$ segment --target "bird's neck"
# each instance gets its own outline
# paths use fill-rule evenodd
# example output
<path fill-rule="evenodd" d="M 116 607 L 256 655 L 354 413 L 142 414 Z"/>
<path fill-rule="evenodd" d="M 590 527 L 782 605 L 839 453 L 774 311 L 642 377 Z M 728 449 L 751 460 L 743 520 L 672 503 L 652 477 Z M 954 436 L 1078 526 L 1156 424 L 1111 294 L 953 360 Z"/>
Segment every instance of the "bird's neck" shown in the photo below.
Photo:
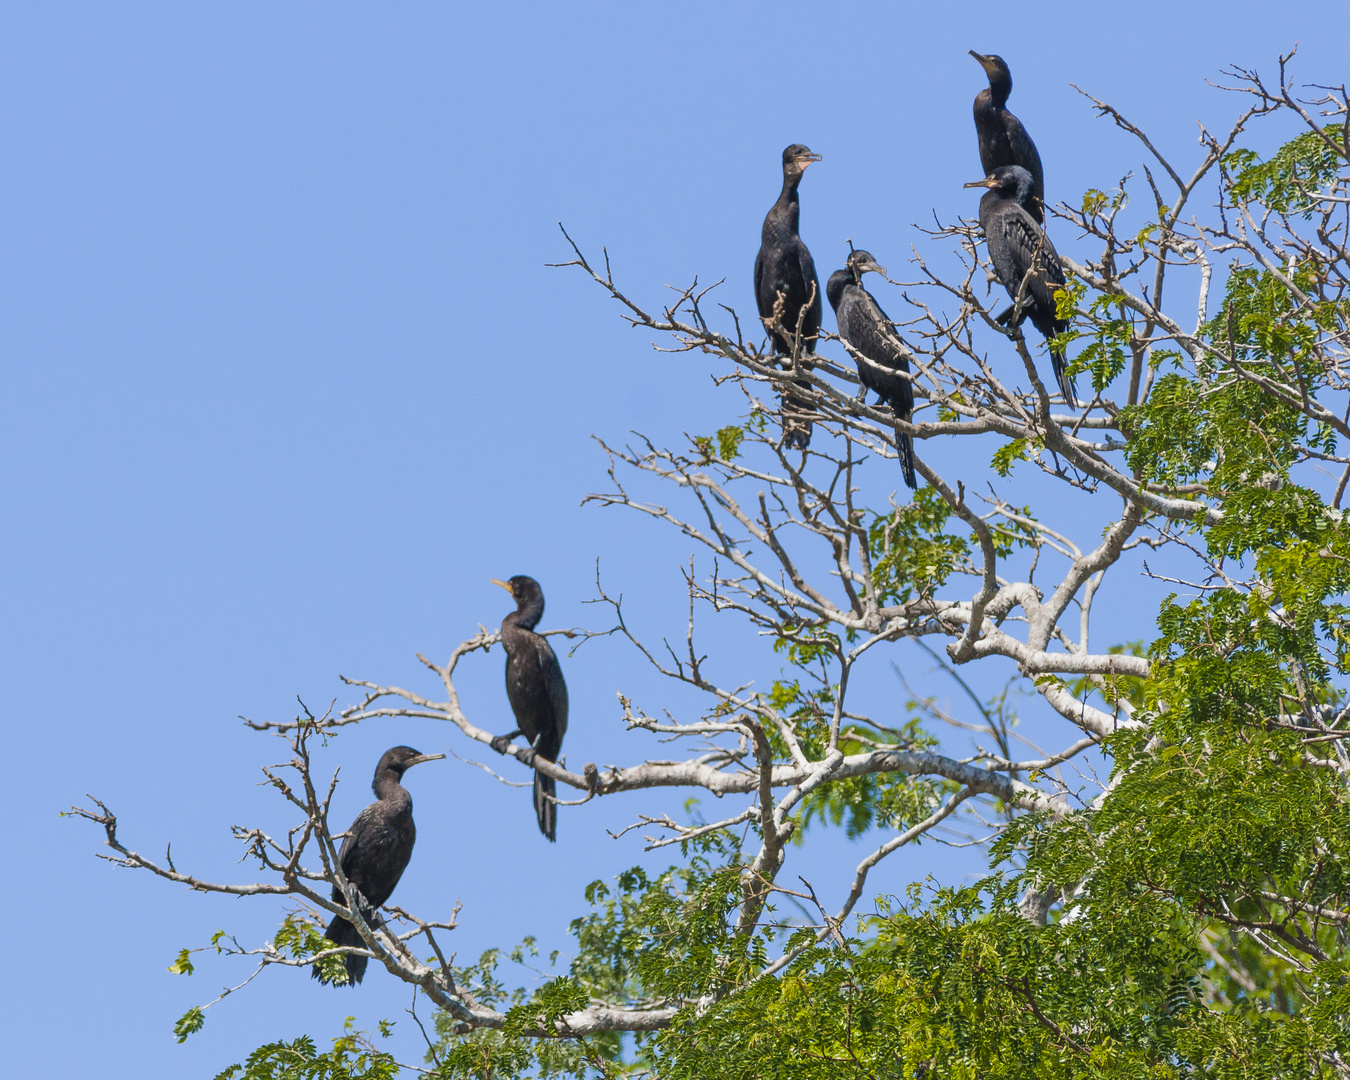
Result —
<path fill-rule="evenodd" d="M 506 616 L 502 625 L 504 632 L 510 627 L 518 628 L 532 632 L 541 620 L 544 608 L 544 601 L 540 598 L 525 605 L 514 612 Z"/>
<path fill-rule="evenodd" d="M 1001 109 L 1005 106 L 1010 95 L 1012 84 L 1010 74 L 1002 73 L 997 73 L 990 76 L 989 94 L 992 105 L 996 108 Z"/>
<path fill-rule="evenodd" d="M 998 205 L 1010 200 L 996 191 L 990 189 L 981 197 L 978 212 L 979 218 L 982 224 Z"/>
<path fill-rule="evenodd" d="M 404 803 L 411 808 L 411 797 L 407 790 L 401 784 L 401 779 L 399 775 L 391 770 L 385 770 L 377 774 L 372 784 L 372 788 L 377 798 L 382 802 L 388 802 L 397 804 Z"/>
<path fill-rule="evenodd" d="M 779 198 L 770 212 L 770 216 L 777 224 L 786 224 L 794 233 L 797 229 L 799 218 L 799 209 L 798 190 L 802 174 L 785 174 Z"/>

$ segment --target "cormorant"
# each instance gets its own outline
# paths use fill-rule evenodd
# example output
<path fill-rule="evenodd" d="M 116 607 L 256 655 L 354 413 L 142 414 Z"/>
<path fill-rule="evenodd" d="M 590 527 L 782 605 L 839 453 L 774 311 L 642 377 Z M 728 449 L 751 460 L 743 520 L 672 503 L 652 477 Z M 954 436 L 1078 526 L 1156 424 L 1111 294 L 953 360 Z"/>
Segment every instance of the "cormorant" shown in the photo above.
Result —
<path fill-rule="evenodd" d="M 505 674 L 507 695 L 518 726 L 516 730 L 493 740 L 493 747 L 501 753 L 514 736 L 523 735 L 539 757 L 556 763 L 567 728 L 568 714 L 568 693 L 558 660 L 545 638 L 533 631 L 543 614 L 545 603 L 541 587 L 533 578 L 518 574 L 505 582 L 497 579 L 491 581 L 510 592 L 518 607 L 501 622 L 501 640 L 507 655 Z M 556 840 L 555 780 L 536 771 L 533 786 L 534 804 L 540 832 L 551 841 Z"/>
<path fill-rule="evenodd" d="M 377 798 L 360 813 L 350 827 L 339 851 L 338 860 L 344 875 L 365 901 L 361 908 L 361 915 L 372 928 L 379 925 L 378 908 L 388 901 L 409 861 L 416 840 L 411 796 L 400 782 L 404 772 L 415 764 L 444 758 L 445 754 L 424 754 L 407 746 L 395 746 L 383 754 L 376 768 L 372 785 Z M 342 916 L 333 916 L 324 935 L 335 946 L 366 947 L 353 924 Z M 348 985 L 360 984 L 366 970 L 368 957 L 348 953 L 344 958 Z M 331 896 L 334 902 L 345 905 L 347 900 L 335 885 Z M 317 964 L 312 970 L 313 977 L 323 979 Z"/>
<path fill-rule="evenodd" d="M 783 298 L 779 322 L 786 333 L 769 330 L 776 353 L 791 357 L 793 350 L 793 337 L 801 320 L 801 357 L 814 353 L 821 320 L 822 304 L 818 279 L 811 255 L 798 233 L 799 215 L 798 186 L 807 167 L 822 157 L 800 144 L 792 144 L 782 152 L 783 183 L 780 195 L 763 220 L 761 245 L 755 262 L 754 283 L 758 311 L 762 320 L 771 320 L 780 294 Z M 783 425 L 785 447 L 803 449 L 810 444 L 811 421 L 785 415 Z M 783 394 L 785 411 L 799 414 L 809 411 L 809 404 L 791 392 Z"/>
<path fill-rule="evenodd" d="M 862 275 L 868 271 L 885 273 L 868 251 L 854 250 L 849 255 L 846 268 L 835 271 L 827 282 L 826 293 L 836 315 L 840 337 L 861 356 L 854 356 L 860 379 L 865 387 L 872 389 L 888 405 L 897 419 L 909 422 L 913 407 L 913 388 L 910 380 L 890 373 L 894 371 L 909 372 L 906 352 L 886 314 L 862 284 Z M 896 428 L 897 447 L 905 482 L 911 489 L 916 488 L 912 437 Z"/>
<path fill-rule="evenodd" d="M 983 180 L 967 183 L 965 187 L 984 187 L 990 189 L 982 196 L 979 207 L 979 221 L 987 242 L 989 257 L 998 278 L 1014 301 L 1014 305 L 999 316 L 998 321 L 1005 324 L 1011 319 L 1022 283 L 1030 270 L 1026 301 L 1019 323 L 1027 317 L 1046 339 L 1067 331 L 1069 323 L 1057 316 L 1054 292 L 1065 285 L 1066 281 L 1057 253 L 1045 232 L 1031 217 L 1026 206 L 1032 182 L 1031 173 L 1016 164 L 997 168 Z M 1079 407 L 1072 382 L 1066 375 L 1066 359 L 1062 352 L 1052 350 L 1051 355 L 1055 375 L 1066 404 L 1073 409 Z"/>
<path fill-rule="evenodd" d="M 1044 189 L 1042 163 L 1036 147 L 1018 118 L 1005 108 L 1012 86 L 1011 76 L 1006 62 L 998 55 L 982 55 L 970 49 L 970 54 L 980 63 L 989 78 L 989 87 L 979 92 L 974 100 L 973 113 L 977 130 L 981 163 L 986 176 L 1003 166 L 1016 164 L 1027 170 L 1032 177 L 1031 198 L 1024 207 L 1038 224 L 1044 223 Z"/>

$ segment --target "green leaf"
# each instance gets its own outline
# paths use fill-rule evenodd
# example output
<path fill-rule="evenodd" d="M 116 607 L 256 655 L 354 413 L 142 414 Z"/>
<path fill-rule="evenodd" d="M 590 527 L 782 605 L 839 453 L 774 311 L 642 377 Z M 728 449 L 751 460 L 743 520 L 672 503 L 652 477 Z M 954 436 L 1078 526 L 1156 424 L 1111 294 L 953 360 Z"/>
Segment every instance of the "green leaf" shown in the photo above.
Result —
<path fill-rule="evenodd" d="M 741 427 L 732 425 L 719 429 L 716 434 L 718 443 L 719 457 L 725 461 L 730 461 L 739 456 L 739 448 L 745 436 L 745 431 Z"/>
<path fill-rule="evenodd" d="M 1021 460 L 1028 460 L 1030 456 L 1028 452 L 1028 442 L 1024 439 L 1017 439 L 1011 441 L 994 452 L 991 465 L 998 475 L 1005 478 L 1009 476 L 1015 463 Z"/>
<path fill-rule="evenodd" d="M 182 1043 L 191 1035 L 197 1032 L 204 1026 L 205 1016 L 201 1007 L 193 1006 L 175 1022 L 173 1029 L 177 1042 Z"/>

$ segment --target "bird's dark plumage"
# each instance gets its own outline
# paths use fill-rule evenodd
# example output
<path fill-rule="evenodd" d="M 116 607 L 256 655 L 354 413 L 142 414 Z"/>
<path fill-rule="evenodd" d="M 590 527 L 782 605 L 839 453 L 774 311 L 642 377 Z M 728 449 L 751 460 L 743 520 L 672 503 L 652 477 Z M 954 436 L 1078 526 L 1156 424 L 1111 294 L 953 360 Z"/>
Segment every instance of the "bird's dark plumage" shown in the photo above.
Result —
<path fill-rule="evenodd" d="M 373 928 L 379 925 L 378 908 L 388 901 L 409 861 L 416 840 L 411 796 L 400 782 L 404 772 L 417 763 L 444 758 L 443 754 L 426 755 L 406 746 L 396 746 L 385 752 L 378 763 L 372 784 L 377 800 L 366 807 L 351 825 L 339 851 L 338 862 L 348 882 L 359 891 L 365 903 L 361 905 L 361 917 Z M 324 936 L 336 946 L 366 947 L 355 926 L 342 916 L 333 916 Z M 345 958 L 348 985 L 360 984 L 367 966 L 368 957 L 348 953 Z M 341 890 L 335 886 L 331 895 L 334 902 L 345 906 L 347 902 Z M 311 972 L 315 978 L 323 978 L 316 965 Z"/>
<path fill-rule="evenodd" d="M 1012 86 L 1011 74 L 1006 63 L 1000 56 L 978 54 L 971 49 L 970 53 L 981 65 L 989 79 L 989 87 L 980 91 L 975 98 L 973 110 L 979 145 L 981 163 L 985 174 L 989 175 L 1002 166 L 1017 165 L 1027 170 L 1032 178 L 1032 185 L 1025 209 L 1039 225 L 1044 223 L 1044 187 L 1042 163 L 1036 147 L 1019 119 L 1005 108 Z"/>
<path fill-rule="evenodd" d="M 983 180 L 969 183 L 966 187 L 985 187 L 990 189 L 982 196 L 979 207 L 979 221 L 986 239 L 989 257 L 998 278 L 1014 301 L 1014 307 L 999 316 L 1002 323 L 1011 317 L 1023 280 L 1027 279 L 1027 301 L 1020 320 L 1029 317 L 1039 332 L 1048 339 L 1067 330 L 1069 324 L 1058 317 L 1054 293 L 1066 284 L 1058 255 L 1045 232 L 1031 217 L 1025 205 L 1029 195 L 1031 175 L 1020 166 L 1001 166 Z M 1066 359 L 1062 352 L 1052 350 L 1052 361 L 1057 382 L 1068 407 L 1078 407 L 1073 385 L 1066 373 Z"/>
<path fill-rule="evenodd" d="M 908 379 L 892 372 L 909 372 L 907 351 L 885 313 L 862 284 L 862 275 L 869 270 L 885 274 L 870 253 L 860 250 L 850 252 L 846 268 L 833 272 L 827 283 L 827 296 L 836 314 L 840 337 L 853 349 L 860 379 L 865 387 L 872 389 L 890 407 L 897 420 L 910 421 L 913 409 L 913 386 Z M 901 432 L 897 425 L 896 435 L 897 447 L 905 482 L 912 489 L 916 488 L 912 436 Z"/>
<path fill-rule="evenodd" d="M 764 219 L 760 249 L 755 262 L 754 283 L 757 306 L 761 320 L 771 320 L 780 294 L 784 300 L 778 321 L 787 333 L 769 330 L 776 353 L 790 357 L 793 353 L 793 341 L 800 318 L 801 326 L 800 358 L 814 353 L 821 320 L 822 304 L 818 279 L 811 255 L 798 233 L 799 219 L 798 187 L 805 168 L 821 157 L 800 144 L 793 144 L 784 150 L 782 156 L 783 183 L 780 195 Z M 784 417 L 784 444 L 789 447 L 804 448 L 810 444 L 811 428 L 810 420 Z M 809 405 L 793 393 L 784 395 L 785 413 L 800 415 L 809 410 Z"/>
<path fill-rule="evenodd" d="M 568 723 L 568 694 L 560 665 L 546 638 L 534 632 L 544 610 L 544 596 L 538 582 L 527 576 L 517 575 L 504 582 L 494 579 L 494 583 L 508 590 L 516 601 L 517 609 L 506 616 L 501 623 L 501 640 L 507 655 L 505 672 L 507 696 L 518 726 L 517 730 L 493 741 L 500 751 L 517 734 L 523 735 L 539 757 L 556 763 Z M 540 832 L 551 841 L 556 840 L 555 780 L 536 771 L 534 782 L 534 804 Z"/>

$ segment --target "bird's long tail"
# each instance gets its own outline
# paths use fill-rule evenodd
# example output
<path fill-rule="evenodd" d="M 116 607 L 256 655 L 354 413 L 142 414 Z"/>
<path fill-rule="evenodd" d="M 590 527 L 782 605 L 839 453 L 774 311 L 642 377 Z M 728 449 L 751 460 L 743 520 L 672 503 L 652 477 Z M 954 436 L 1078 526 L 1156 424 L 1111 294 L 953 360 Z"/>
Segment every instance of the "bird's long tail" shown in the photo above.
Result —
<path fill-rule="evenodd" d="M 783 442 L 786 449 L 806 449 L 810 445 L 813 429 L 810 404 L 804 397 L 791 391 L 786 391 L 782 396 L 782 415 Z M 799 382 L 807 390 L 809 394 L 809 383 Z"/>
<path fill-rule="evenodd" d="M 1063 352 L 1051 351 L 1052 365 L 1056 380 L 1068 408 L 1080 408 L 1073 382 L 1067 375 L 1067 358 Z M 1047 341 L 1053 337 L 1065 333 L 1069 328 L 1069 322 L 1053 321 L 1042 311 L 1034 308 L 1023 316 L 1029 315 L 1037 329 Z M 1015 310 L 1015 304 L 1000 315 L 996 321 L 1006 325 Z"/>
<path fill-rule="evenodd" d="M 811 386 L 808 380 L 796 379 L 794 385 L 801 388 L 800 393 L 786 388 L 781 397 L 783 441 L 785 449 L 806 449 L 810 443 L 813 430 L 812 417 L 814 413 L 810 403 Z M 811 370 L 812 366 L 805 355 L 798 362 L 800 367 Z M 781 364 L 786 367 L 789 361 L 784 357 L 780 357 Z"/>
<path fill-rule="evenodd" d="M 339 916 L 334 916 L 328 926 L 324 936 L 335 946 L 366 947 L 353 923 Z M 355 985 L 361 982 L 366 970 L 368 957 L 353 954 L 348 954 L 343 958 L 347 975 L 346 985 Z M 317 964 L 312 967 L 312 977 L 316 978 L 328 985 L 344 985 L 325 978 Z"/>
<path fill-rule="evenodd" d="M 913 440 L 911 435 L 902 433 L 897 425 L 896 432 L 896 444 L 903 475 L 906 484 L 912 491 L 918 488 L 915 474 L 914 461 Z"/>
<path fill-rule="evenodd" d="M 905 483 L 912 491 L 917 489 L 914 461 L 913 437 L 902 430 L 899 420 L 909 421 L 912 415 L 912 395 L 898 392 L 888 393 L 878 391 L 879 403 L 889 408 L 896 421 L 895 426 L 896 447 Z"/>
<path fill-rule="evenodd" d="M 554 779 L 536 771 L 534 776 L 533 795 L 538 824 L 541 833 L 551 842 L 556 840 L 556 804 L 552 798 L 556 793 L 556 785 Z"/>
<path fill-rule="evenodd" d="M 1058 385 L 1068 408 L 1080 408 L 1073 381 L 1067 374 L 1067 361 L 1065 355 L 1061 352 L 1052 352 L 1052 366 Z"/>

